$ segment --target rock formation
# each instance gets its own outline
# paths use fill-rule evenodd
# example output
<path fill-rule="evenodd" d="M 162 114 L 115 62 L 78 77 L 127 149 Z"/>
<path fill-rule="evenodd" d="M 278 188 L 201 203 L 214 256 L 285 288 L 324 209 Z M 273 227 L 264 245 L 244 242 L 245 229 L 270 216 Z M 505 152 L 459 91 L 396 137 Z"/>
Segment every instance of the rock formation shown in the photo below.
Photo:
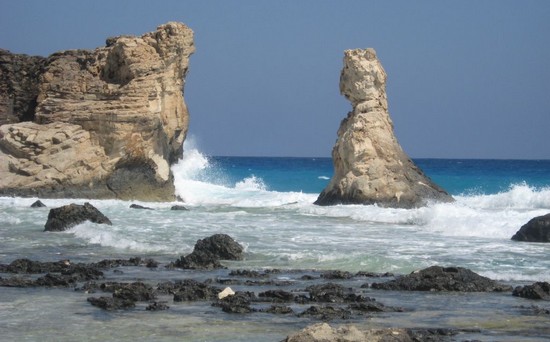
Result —
<path fill-rule="evenodd" d="M 511 239 L 515 241 L 538 242 L 544 242 L 546 243 L 550 242 L 550 213 L 545 215 L 536 217 L 532 219 L 524 225 L 513 235 Z"/>
<path fill-rule="evenodd" d="M 121 36 L 107 39 L 107 45 L 92 51 L 73 50 L 56 53 L 46 59 L 11 54 L 0 50 L 0 129 L 0 195 L 56 197 L 108 198 L 162 201 L 175 200 L 173 177 L 169 166 L 181 157 L 183 144 L 188 128 L 188 113 L 183 96 L 184 78 L 188 70 L 189 58 L 194 51 L 193 31 L 183 24 L 170 22 L 140 37 Z"/>
<path fill-rule="evenodd" d="M 63 231 L 71 228 L 86 221 L 89 221 L 94 223 L 112 225 L 112 222 L 102 213 L 87 201 L 84 205 L 73 204 L 51 209 L 48 216 L 44 231 L 52 231 L 54 232 Z"/>
<path fill-rule="evenodd" d="M 503 285 L 491 279 L 482 276 L 468 269 L 460 267 L 450 267 L 432 266 L 425 269 L 413 272 L 409 274 L 384 283 L 374 283 L 370 286 L 375 289 L 390 290 L 413 291 L 447 291 L 470 292 L 500 292 L 511 291 L 513 288 L 507 285 Z"/>
<path fill-rule="evenodd" d="M 338 131 L 338 138 L 332 152 L 334 174 L 329 184 L 314 203 L 320 205 L 351 204 L 376 204 L 380 206 L 408 208 L 421 206 L 432 200 L 450 202 L 453 198 L 429 179 L 411 160 L 404 152 L 394 136 L 393 125 L 389 115 L 386 94 L 386 74 L 373 49 L 365 49 L 345 50 L 344 64 L 340 80 L 340 92 L 352 103 L 353 109 L 342 122 Z"/>

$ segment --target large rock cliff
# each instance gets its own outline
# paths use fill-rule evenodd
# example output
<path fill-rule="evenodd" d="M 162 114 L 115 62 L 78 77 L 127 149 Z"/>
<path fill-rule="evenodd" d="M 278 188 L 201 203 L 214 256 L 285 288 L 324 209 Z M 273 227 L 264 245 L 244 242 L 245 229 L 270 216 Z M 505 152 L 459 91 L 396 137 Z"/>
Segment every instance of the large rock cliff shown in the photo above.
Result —
<path fill-rule="evenodd" d="M 111 198 L 159 201 L 173 200 L 175 191 L 170 166 L 181 156 L 183 143 L 188 129 L 188 113 L 183 97 L 184 79 L 188 69 L 190 55 L 195 51 L 192 30 L 180 23 L 170 22 L 140 37 L 122 36 L 107 39 L 106 46 L 92 50 L 73 50 L 56 53 L 45 59 L 11 54 L 0 50 L 0 124 L 0 195 L 55 197 Z"/>
<path fill-rule="evenodd" d="M 448 202 L 453 200 L 451 196 L 429 179 L 411 160 L 403 151 L 393 132 L 393 124 L 389 116 L 386 92 L 386 74 L 373 49 L 345 50 L 344 65 L 340 80 L 340 92 L 352 103 L 353 109 L 342 122 L 338 131 L 338 138 L 332 152 L 334 174 L 329 184 L 320 195 L 315 203 L 319 205 L 350 204 L 375 204 L 385 207 L 411 208 L 424 205 L 431 200 Z"/>

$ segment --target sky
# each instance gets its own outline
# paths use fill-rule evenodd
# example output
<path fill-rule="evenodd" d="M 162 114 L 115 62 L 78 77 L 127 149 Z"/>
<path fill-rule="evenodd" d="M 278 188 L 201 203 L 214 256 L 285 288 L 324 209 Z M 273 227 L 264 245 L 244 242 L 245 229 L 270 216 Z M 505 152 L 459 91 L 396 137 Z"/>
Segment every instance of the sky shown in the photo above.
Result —
<path fill-rule="evenodd" d="M 213 156 L 262 156 L 329 157 L 336 138 L 340 122 L 351 109 L 351 105 L 339 92 L 339 81 L 344 49 L 374 48 L 388 75 L 387 90 L 389 109 L 398 141 L 410 157 L 421 158 L 550 159 L 550 1 L 544 0 L 385 1 L 347 0 L 259 0 L 221 1 L 153 0 L 86 1 L 0 0 L 0 47 L 15 53 L 46 56 L 60 50 L 77 49 L 93 49 L 104 45 L 107 37 L 122 35 L 142 35 L 169 21 L 183 22 L 194 31 L 196 50 L 190 61 L 190 70 L 186 80 L 185 97 L 190 113 L 190 136 L 203 153 Z"/>

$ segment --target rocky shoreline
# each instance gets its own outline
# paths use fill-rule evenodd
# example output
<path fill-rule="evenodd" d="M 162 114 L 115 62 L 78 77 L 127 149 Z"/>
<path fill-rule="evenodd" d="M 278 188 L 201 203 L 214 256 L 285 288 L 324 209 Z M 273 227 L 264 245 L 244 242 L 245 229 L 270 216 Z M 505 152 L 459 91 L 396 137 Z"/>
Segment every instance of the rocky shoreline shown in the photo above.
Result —
<path fill-rule="evenodd" d="M 8 264 L 0 264 L 0 286 L 22 288 L 63 288 L 81 293 L 83 305 L 92 305 L 100 309 L 110 311 L 136 310 L 157 311 L 170 310 L 171 307 L 195 302 L 206 303 L 219 309 L 219 315 L 267 315 L 294 317 L 310 326 L 301 331 L 287 337 L 286 341 L 324 341 L 331 340 L 354 341 L 442 341 L 461 340 L 462 334 L 481 333 L 480 329 L 473 326 L 461 329 L 436 326 L 428 328 L 395 327 L 391 329 L 374 328 L 363 331 L 352 325 L 385 314 L 415 311 L 415 307 L 387 305 L 373 297 L 372 294 L 390 291 L 456 292 L 461 293 L 473 292 L 498 293 L 502 296 L 515 296 L 533 299 L 533 303 L 545 303 L 525 308 L 532 315 L 541 315 L 550 318 L 550 309 L 545 301 L 550 300 L 550 284 L 543 282 L 514 288 L 497 282 L 460 267 L 445 267 L 435 266 L 406 275 L 382 274 L 366 272 L 353 273 L 342 271 L 259 269 L 228 269 L 223 266 L 222 260 L 235 260 L 237 265 L 244 256 L 242 247 L 226 234 L 217 234 L 197 241 L 193 252 L 172 262 L 162 263 L 149 258 L 139 258 L 104 260 L 93 263 L 73 263 L 69 260 L 42 262 L 25 259 L 17 259 Z M 143 279 L 120 278 L 126 272 L 130 273 L 137 268 L 147 268 L 154 271 L 151 277 Z M 327 324 L 349 324 L 338 328 L 331 327 Z M 169 273 L 169 277 L 161 276 L 163 272 Z"/>

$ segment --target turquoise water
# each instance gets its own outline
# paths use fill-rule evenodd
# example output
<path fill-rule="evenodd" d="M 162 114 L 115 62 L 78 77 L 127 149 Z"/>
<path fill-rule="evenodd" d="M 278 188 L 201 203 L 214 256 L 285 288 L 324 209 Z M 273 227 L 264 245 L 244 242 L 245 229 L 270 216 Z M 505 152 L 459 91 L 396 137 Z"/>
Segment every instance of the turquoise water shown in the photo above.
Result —
<path fill-rule="evenodd" d="M 454 196 L 457 202 L 442 204 L 434 203 L 418 209 L 394 209 L 360 205 L 321 207 L 312 204 L 332 177 L 332 163 L 330 158 L 282 158 L 208 157 L 193 149 L 187 149 L 183 159 L 173 167 L 177 192 L 190 210 L 182 212 L 168 210 L 174 203 L 150 203 L 108 200 L 89 201 L 111 219 L 113 226 L 84 223 L 62 233 L 44 233 L 43 228 L 50 208 L 76 202 L 83 203 L 85 199 L 41 199 L 49 208 L 35 209 L 28 208 L 35 198 L 0 198 L 0 263 L 8 263 L 17 258 L 51 261 L 69 259 L 74 262 L 95 262 L 107 258 L 152 257 L 162 263 L 173 261 L 183 254 L 190 253 L 197 240 L 218 233 L 229 234 L 246 248 L 245 260 L 227 264 L 231 268 L 338 269 L 353 272 L 360 271 L 406 273 L 433 265 L 460 266 L 512 286 L 550 280 L 550 244 L 512 242 L 509 238 L 531 218 L 550 212 L 550 161 L 462 160 L 420 159 L 415 161 L 430 177 Z M 81 294 L 67 294 L 66 290 L 0 288 L 0 323 L 0 335 L 13 340 L 41 341 L 108 340 L 216 341 L 281 341 L 288 333 L 313 322 L 294 317 L 254 316 L 224 316 L 207 304 L 189 306 L 173 303 L 167 312 L 151 314 L 136 309 L 126 312 L 106 313 L 88 305 Z M 549 318 L 526 315 L 518 308 L 533 303 L 507 294 L 493 295 L 434 294 L 379 292 L 373 290 L 369 295 L 385 303 L 418 308 L 407 313 L 377 316 L 362 323 L 372 326 L 482 328 L 482 332 L 468 338 L 486 341 L 541 341 L 549 338 L 547 329 L 540 329 Z M 198 276 L 190 272 L 156 273 L 146 270 L 133 270 L 127 274 L 135 279 L 146 279 L 155 285 L 157 278 L 180 279 Z M 157 209 L 143 211 L 128 209 L 133 202 Z M 60 334 L 64 324 L 72 325 L 71 334 Z"/>

